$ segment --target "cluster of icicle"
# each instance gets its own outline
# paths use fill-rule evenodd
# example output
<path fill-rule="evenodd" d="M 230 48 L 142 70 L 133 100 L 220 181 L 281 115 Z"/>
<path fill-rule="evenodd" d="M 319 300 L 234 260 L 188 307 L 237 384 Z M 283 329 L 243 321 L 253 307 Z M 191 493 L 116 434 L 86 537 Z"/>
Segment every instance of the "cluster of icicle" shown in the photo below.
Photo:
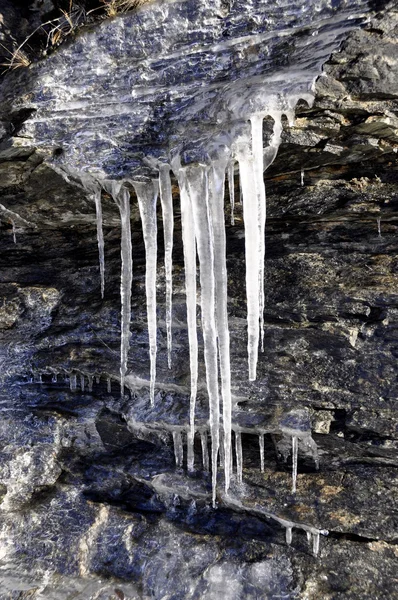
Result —
<path fill-rule="evenodd" d="M 190 432 L 187 445 L 192 449 L 195 427 L 195 407 L 198 383 L 198 350 L 196 309 L 197 285 L 197 261 L 198 257 L 201 300 L 201 315 L 209 406 L 211 442 L 211 459 L 213 503 L 216 497 L 217 461 L 220 448 L 220 394 L 222 401 L 222 421 L 225 491 L 229 489 L 231 465 L 231 381 L 227 294 L 226 245 L 224 207 L 225 176 L 228 171 L 230 198 L 233 218 L 235 162 L 239 165 L 246 239 L 246 274 L 249 380 L 256 380 L 259 342 L 263 347 L 264 327 L 264 238 L 266 214 L 266 202 L 263 171 L 275 158 L 280 143 L 282 111 L 272 111 L 274 131 L 264 156 L 263 141 L 263 117 L 269 112 L 251 117 L 251 139 L 237 140 L 230 155 L 206 165 L 199 164 L 184 166 L 174 160 L 172 167 L 180 188 L 181 213 L 191 380 L 190 411 Z M 147 182 L 130 182 L 135 189 L 142 223 L 146 255 L 146 290 L 150 359 L 150 400 L 154 403 L 155 391 L 157 346 L 156 339 L 157 201 L 160 192 L 165 244 L 166 308 L 168 363 L 171 368 L 173 207 L 170 165 L 160 165 L 158 179 Z M 121 285 L 121 359 L 120 374 L 122 391 L 125 383 L 130 338 L 131 288 L 133 274 L 130 220 L 130 193 L 124 182 L 102 180 L 101 185 L 114 199 L 120 211 L 121 223 L 121 254 L 122 262 Z M 105 281 L 104 242 L 102 227 L 101 188 L 99 184 L 94 194 L 97 216 L 97 230 L 100 261 L 101 291 L 103 296 Z"/>
<path fill-rule="evenodd" d="M 248 345 L 248 374 L 251 381 L 256 379 L 259 346 L 264 349 L 264 271 L 266 200 L 263 172 L 273 162 L 279 147 L 282 129 L 282 114 L 286 115 L 291 124 L 294 117 L 293 108 L 285 110 L 268 110 L 250 117 L 251 135 L 234 140 L 230 154 L 208 164 L 191 164 L 183 167 L 178 159 L 158 166 L 159 178 L 148 182 L 129 181 L 136 193 L 142 224 L 146 256 L 146 292 L 150 363 L 150 402 L 154 405 L 155 391 L 157 346 L 156 297 L 157 243 L 157 201 L 160 194 L 165 247 L 166 299 L 166 313 L 168 365 L 171 369 L 172 333 L 172 284 L 173 208 L 171 177 L 172 170 L 179 184 L 180 196 L 191 382 L 189 428 L 187 436 L 188 470 L 193 470 L 193 448 L 195 432 L 195 408 L 198 385 L 198 349 L 196 308 L 197 288 L 197 262 L 198 258 L 201 301 L 201 318 L 207 389 L 209 402 L 209 424 L 211 440 L 210 464 L 212 476 L 212 499 L 215 506 L 218 463 L 219 454 L 222 459 L 226 494 L 229 488 L 232 470 L 232 422 L 230 347 L 227 305 L 227 282 L 224 198 L 226 173 L 228 178 L 231 207 L 231 222 L 234 223 L 234 171 L 238 162 L 246 240 L 245 247 Z M 102 180 L 94 194 L 97 217 L 97 227 L 102 297 L 105 286 L 104 239 L 102 228 L 101 185 L 112 196 L 120 211 L 121 223 L 121 353 L 120 382 L 122 393 L 125 385 L 130 338 L 131 292 L 133 269 L 130 221 L 130 193 L 125 181 Z M 263 148 L 263 120 L 266 115 L 272 116 L 274 123 L 273 134 L 266 149 Z M 242 458 L 240 432 L 235 432 L 238 481 L 242 479 Z M 177 465 L 182 463 L 181 434 L 176 432 L 174 438 Z M 293 446 L 294 484 L 295 489 L 297 452 Z M 206 436 L 201 435 L 202 445 Z"/>

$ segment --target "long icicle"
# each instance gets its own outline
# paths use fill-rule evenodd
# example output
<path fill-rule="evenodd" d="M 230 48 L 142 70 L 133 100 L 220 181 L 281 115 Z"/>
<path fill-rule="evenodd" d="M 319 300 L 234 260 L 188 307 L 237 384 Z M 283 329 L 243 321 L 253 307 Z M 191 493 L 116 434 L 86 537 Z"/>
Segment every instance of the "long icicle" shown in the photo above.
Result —
<path fill-rule="evenodd" d="M 196 304 L 196 250 L 195 235 L 191 201 L 187 189 L 184 172 L 181 169 L 178 176 L 180 189 L 181 213 L 183 248 L 184 258 L 187 319 L 189 347 L 190 367 L 190 382 L 191 386 L 189 415 L 190 425 L 190 429 L 187 436 L 187 444 L 193 446 L 194 440 L 195 413 L 197 392 L 198 372 L 198 352 L 197 329 Z M 193 464 L 189 463 L 188 470 L 193 469 Z"/>
<path fill-rule="evenodd" d="M 254 186 L 256 191 L 258 208 L 259 245 L 258 250 L 259 254 L 258 261 L 259 295 L 259 308 L 260 328 L 261 350 L 264 351 L 264 270 L 265 248 L 265 233 L 266 211 L 266 198 L 263 173 L 264 169 L 263 132 L 263 116 L 259 115 L 255 115 L 251 117 L 252 140 L 252 149 L 254 173 Z"/>
<path fill-rule="evenodd" d="M 146 256 L 146 273 L 145 282 L 147 309 L 148 330 L 150 354 L 150 399 L 151 405 L 154 405 L 154 399 L 156 375 L 157 335 L 156 300 L 156 280 L 157 258 L 157 227 L 156 208 L 158 193 L 158 182 L 154 181 L 147 183 L 141 183 L 133 182 L 137 196 L 142 225 Z"/>
<path fill-rule="evenodd" d="M 258 213 L 258 204 L 256 191 L 253 185 L 255 179 L 253 158 L 245 146 L 238 155 L 243 202 L 243 214 L 245 229 L 245 246 L 246 280 L 247 313 L 248 333 L 248 356 L 249 380 L 254 381 L 256 377 L 258 355 L 259 335 L 259 320 L 260 312 L 259 299 L 260 295 L 259 284 L 259 250 L 260 242 L 259 238 Z"/>
<path fill-rule="evenodd" d="M 235 224 L 234 210 L 235 204 L 234 181 L 234 165 L 235 161 L 231 159 L 228 165 L 228 173 L 229 195 L 230 200 L 231 220 L 231 225 L 234 226 Z"/>
<path fill-rule="evenodd" d="M 222 161 L 213 163 L 209 173 L 209 203 L 212 229 L 213 233 L 214 265 L 216 312 L 216 321 L 221 379 L 221 389 L 223 404 L 223 430 L 225 491 L 228 492 L 230 484 L 231 442 L 231 420 L 232 410 L 231 387 L 230 346 L 230 337 L 228 323 L 227 294 L 226 241 L 224 215 L 224 188 L 226 163 Z"/>
<path fill-rule="evenodd" d="M 166 320 L 167 340 L 168 368 L 171 369 L 172 335 L 172 260 L 173 238 L 173 232 L 174 224 L 173 211 L 172 192 L 170 174 L 170 167 L 167 165 L 161 165 L 159 172 L 159 179 L 160 195 L 163 219 L 164 244 L 165 248 L 165 258 L 166 298 Z"/>
<path fill-rule="evenodd" d="M 207 390 L 209 399 L 210 429 L 212 444 L 211 453 L 212 473 L 213 507 L 216 502 L 217 463 L 219 447 L 219 419 L 218 365 L 217 354 L 217 338 L 215 312 L 215 290 L 214 267 L 213 236 L 209 212 L 208 181 L 207 167 L 201 166 L 193 166 L 184 168 L 188 192 L 190 196 L 195 229 L 195 235 L 200 266 L 201 302 L 201 313 L 206 371 Z"/>
<path fill-rule="evenodd" d="M 99 262 L 101 282 L 101 297 L 104 298 L 105 282 L 105 270 L 104 247 L 103 224 L 102 212 L 101 197 L 101 188 L 98 186 L 94 193 L 94 198 L 96 210 L 97 239 L 98 243 L 99 258 Z"/>
<path fill-rule="evenodd" d="M 124 385 L 127 368 L 129 344 L 131 335 L 130 331 L 131 309 L 131 291 L 133 272 L 132 252 L 130 218 L 130 193 L 125 187 L 121 187 L 117 182 L 114 182 L 112 195 L 120 211 L 121 223 L 121 260 L 122 264 L 121 271 L 121 362 L 120 366 L 121 388 L 121 393 L 123 396 Z"/>

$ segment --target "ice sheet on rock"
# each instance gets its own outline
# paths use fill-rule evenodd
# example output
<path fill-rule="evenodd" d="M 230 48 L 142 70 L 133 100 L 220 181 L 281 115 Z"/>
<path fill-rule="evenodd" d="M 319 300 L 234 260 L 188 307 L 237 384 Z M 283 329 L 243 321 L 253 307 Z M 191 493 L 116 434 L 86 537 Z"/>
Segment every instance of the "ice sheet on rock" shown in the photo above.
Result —
<path fill-rule="evenodd" d="M 198 351 L 197 330 L 196 307 L 196 248 L 194 224 L 190 197 L 188 193 L 184 172 L 181 169 L 178 173 L 178 177 L 180 189 L 181 215 L 183 247 L 184 260 L 185 282 L 186 302 L 190 368 L 190 407 L 189 414 L 191 433 L 193 432 L 194 428 L 198 378 Z"/>
<path fill-rule="evenodd" d="M 150 400 L 152 406 L 154 404 L 156 373 L 157 341 L 156 291 L 157 253 L 157 222 L 156 207 L 159 187 L 157 181 L 141 183 L 133 182 L 134 188 L 136 192 L 142 224 L 146 258 L 146 271 L 145 282 L 149 344 L 150 358 Z"/>
<path fill-rule="evenodd" d="M 129 343 L 131 335 L 130 331 L 131 309 L 131 291 L 133 270 L 130 217 L 130 193 L 125 187 L 121 187 L 120 182 L 110 182 L 110 187 L 113 198 L 119 209 L 121 221 L 121 260 L 122 264 L 121 271 L 121 353 L 120 366 L 121 388 L 124 389 L 124 382 L 127 371 Z"/>
<path fill-rule="evenodd" d="M 219 160 L 212 163 L 208 173 L 209 187 L 209 201 L 210 231 L 212 235 L 215 291 L 215 303 L 216 331 L 217 335 L 221 382 L 221 393 L 223 405 L 223 460 L 225 483 L 225 490 L 228 491 L 230 483 L 231 446 L 231 426 L 232 410 L 231 387 L 230 346 L 230 337 L 228 323 L 227 290 L 226 243 L 224 212 L 224 197 L 225 191 L 224 187 L 226 164 L 226 160 Z"/>
<path fill-rule="evenodd" d="M 172 335 L 172 263 L 173 233 L 174 223 L 172 193 L 170 174 L 170 166 L 164 165 L 159 168 L 159 184 L 161 204 L 162 208 L 165 255 L 164 261 L 165 265 L 166 291 L 166 320 L 167 340 L 168 368 L 171 369 Z"/>

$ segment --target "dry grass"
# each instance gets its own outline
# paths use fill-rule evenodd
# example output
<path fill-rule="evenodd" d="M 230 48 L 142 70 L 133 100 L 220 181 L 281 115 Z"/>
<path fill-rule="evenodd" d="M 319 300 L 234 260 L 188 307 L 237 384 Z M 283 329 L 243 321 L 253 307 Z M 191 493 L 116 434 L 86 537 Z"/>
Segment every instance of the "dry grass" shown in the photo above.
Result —
<path fill-rule="evenodd" d="M 153 0 L 101 0 L 104 5 L 105 10 L 108 17 L 112 17 L 118 15 L 116 14 L 124 13 L 137 8 L 152 1 Z"/>
<path fill-rule="evenodd" d="M 61 10 L 61 16 L 55 19 L 43 23 L 38 27 L 15 49 L 11 50 L 3 46 L 10 58 L 4 63 L 0 65 L 6 68 L 5 70 L 11 70 L 23 67 L 27 67 L 32 63 L 26 50 L 28 41 L 36 34 L 41 31 L 46 35 L 46 45 L 42 55 L 46 55 L 48 50 L 58 47 L 64 40 L 72 35 L 78 28 L 86 23 L 90 13 L 95 13 L 99 10 L 104 11 L 107 18 L 136 9 L 145 4 L 149 3 L 154 0 L 99 0 L 101 5 L 87 12 L 79 4 L 75 4 L 74 0 L 70 0 L 68 11 Z M 103 15 L 97 18 L 102 19 Z"/>

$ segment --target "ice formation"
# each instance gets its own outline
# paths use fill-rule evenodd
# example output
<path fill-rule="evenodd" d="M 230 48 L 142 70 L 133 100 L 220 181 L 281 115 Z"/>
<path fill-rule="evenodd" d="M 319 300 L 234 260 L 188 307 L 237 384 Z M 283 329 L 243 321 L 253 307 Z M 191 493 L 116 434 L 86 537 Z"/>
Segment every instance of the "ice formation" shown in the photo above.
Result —
<path fill-rule="evenodd" d="M 157 259 L 157 227 L 156 206 L 158 194 L 158 183 L 154 181 L 147 183 L 133 183 L 137 196 L 143 231 L 146 256 L 146 275 L 145 284 L 147 308 L 147 315 L 150 358 L 150 400 L 152 405 L 154 404 L 155 382 L 156 377 L 157 335 L 156 302 L 156 281 Z"/>
<path fill-rule="evenodd" d="M 102 217 L 101 190 L 102 189 L 98 186 L 94 193 L 94 198 L 96 211 L 97 236 L 99 255 L 100 276 L 101 280 L 101 297 L 104 298 L 105 282 L 105 270 L 104 247 L 103 224 Z"/>
<path fill-rule="evenodd" d="M 173 238 L 174 222 L 172 193 L 170 173 L 170 167 L 167 165 L 162 165 L 159 169 L 159 184 L 163 221 L 165 256 L 164 260 L 165 264 L 166 292 L 166 320 L 167 340 L 168 366 L 170 370 L 172 365 L 171 359 L 172 345 L 172 260 Z"/>

